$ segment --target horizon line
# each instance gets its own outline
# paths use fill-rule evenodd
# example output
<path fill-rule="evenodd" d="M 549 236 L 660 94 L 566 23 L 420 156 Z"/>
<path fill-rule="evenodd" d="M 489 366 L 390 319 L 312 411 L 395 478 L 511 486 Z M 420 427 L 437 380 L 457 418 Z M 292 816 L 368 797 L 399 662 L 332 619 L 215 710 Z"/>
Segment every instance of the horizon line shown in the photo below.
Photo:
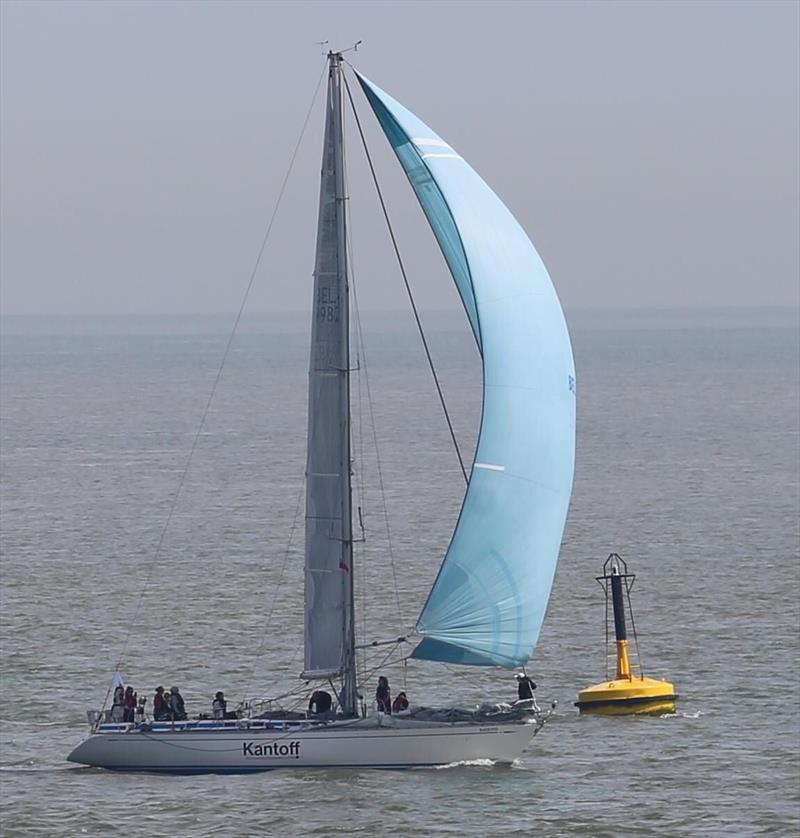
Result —
<path fill-rule="evenodd" d="M 730 303 L 715 305 L 623 305 L 561 305 L 566 312 L 582 313 L 659 312 L 694 312 L 766 310 L 778 311 L 791 310 L 800 312 L 800 303 Z M 210 316 L 235 316 L 237 311 L 230 309 L 199 310 L 141 310 L 131 311 L 113 310 L 44 312 L 40 311 L 32 311 L 0 312 L 0 318 L 31 317 L 193 317 Z M 244 312 L 242 316 L 299 315 L 309 315 L 310 308 L 287 308 L 285 309 L 257 309 Z M 413 312 L 405 308 L 371 308 L 362 309 L 362 313 L 394 315 L 408 313 L 410 317 Z M 454 315 L 463 313 L 463 309 L 459 307 L 428 309 L 425 315 Z"/>

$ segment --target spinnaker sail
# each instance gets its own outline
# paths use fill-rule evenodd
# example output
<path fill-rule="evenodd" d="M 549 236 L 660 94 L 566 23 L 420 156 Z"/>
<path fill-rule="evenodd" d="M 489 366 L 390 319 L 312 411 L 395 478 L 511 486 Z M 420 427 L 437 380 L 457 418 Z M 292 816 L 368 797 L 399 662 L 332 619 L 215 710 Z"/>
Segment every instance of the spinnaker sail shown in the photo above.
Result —
<path fill-rule="evenodd" d="M 544 264 L 521 226 L 490 188 L 453 148 L 408 110 L 362 75 L 356 75 L 420 202 L 452 274 L 480 350 L 483 366 L 483 413 L 477 449 L 458 523 L 430 594 L 416 625 L 422 640 L 414 652 L 414 657 L 463 664 L 514 667 L 528 661 L 536 644 L 550 594 L 571 493 L 575 451 L 575 370 L 568 331 L 559 301 Z"/>

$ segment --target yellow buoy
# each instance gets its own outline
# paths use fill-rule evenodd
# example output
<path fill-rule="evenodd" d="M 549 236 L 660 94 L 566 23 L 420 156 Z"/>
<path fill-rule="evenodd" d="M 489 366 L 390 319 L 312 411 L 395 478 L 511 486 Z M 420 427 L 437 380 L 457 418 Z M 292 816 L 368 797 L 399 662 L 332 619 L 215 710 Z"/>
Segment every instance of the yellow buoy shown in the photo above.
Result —
<path fill-rule="evenodd" d="M 581 712 L 606 715 L 653 714 L 674 712 L 677 696 L 673 683 L 645 677 L 638 652 L 638 643 L 634 624 L 634 633 L 639 673 L 635 674 L 632 668 L 629 654 L 624 602 L 626 596 L 631 617 L 630 592 L 636 576 L 628 573 L 627 565 L 616 553 L 611 553 L 603 566 L 604 575 L 596 579 L 604 587 L 607 602 L 610 589 L 613 610 L 616 653 L 616 675 L 614 679 L 588 687 L 581 691 L 575 704 Z"/>

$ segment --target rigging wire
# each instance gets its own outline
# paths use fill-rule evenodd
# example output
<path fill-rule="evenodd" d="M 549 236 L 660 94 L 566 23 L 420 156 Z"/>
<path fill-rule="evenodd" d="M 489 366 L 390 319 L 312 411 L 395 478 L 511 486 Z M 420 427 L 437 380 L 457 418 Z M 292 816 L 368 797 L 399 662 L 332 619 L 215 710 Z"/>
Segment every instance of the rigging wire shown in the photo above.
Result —
<path fill-rule="evenodd" d="M 174 494 L 152 558 L 149 563 L 134 613 L 114 669 L 115 673 L 119 671 L 131 637 L 135 630 L 145 594 L 150 582 L 155 565 L 159 557 L 186 478 L 217 389 L 239 324 L 251 291 L 283 197 L 324 77 L 327 69 L 327 60 L 318 80 L 299 135 L 282 182 L 243 296 L 230 333 L 205 406 L 176 489 Z M 113 686 L 113 679 L 103 702 L 104 710 Z"/>
<path fill-rule="evenodd" d="M 402 625 L 405 626 L 405 619 L 401 603 L 396 565 L 386 495 L 382 463 L 378 442 L 377 425 L 375 420 L 374 407 L 369 376 L 365 345 L 357 296 L 355 281 L 353 281 L 353 297 L 356 316 L 356 325 L 357 341 L 360 346 L 360 356 L 363 362 L 364 376 L 371 430 L 375 451 L 378 480 L 382 503 L 382 508 L 387 536 L 387 544 L 390 560 L 397 611 Z M 364 632 L 364 640 L 366 640 L 366 626 Z"/>
<path fill-rule="evenodd" d="M 262 627 L 260 643 L 253 657 L 253 663 L 241 701 L 245 701 L 254 677 L 257 665 L 266 641 L 267 632 L 269 628 L 282 584 L 297 527 L 303 491 L 302 482 L 298 491 L 294 515 L 287 545 L 284 554 L 277 583 L 274 588 L 273 596 L 268 615 Z"/>
<path fill-rule="evenodd" d="M 362 381 L 359 373 L 356 377 L 358 407 L 357 414 L 358 476 L 357 480 L 359 496 L 358 511 L 358 518 L 361 535 L 360 542 L 357 546 L 358 554 L 358 567 L 362 569 L 359 575 L 360 589 L 359 593 L 361 604 L 360 612 L 361 620 L 361 643 L 365 640 L 367 631 L 365 606 L 367 594 L 366 565 L 366 531 L 363 521 L 363 508 L 366 504 L 366 483 L 364 455 L 363 412 Z M 360 373 L 361 365 L 358 343 L 356 343 L 356 367 Z M 366 654 L 362 653 L 361 669 L 366 669 Z M 352 246 L 349 251 L 352 255 Z"/>
<path fill-rule="evenodd" d="M 364 366 L 364 375 L 373 443 L 375 448 L 376 464 L 383 514 L 387 537 L 387 544 L 390 560 L 397 611 L 402 626 L 406 626 L 406 622 L 401 603 L 393 542 L 389 517 L 382 463 L 378 441 L 377 429 L 367 363 L 365 344 L 358 305 L 355 283 L 353 283 L 353 295 L 356 312 L 357 339 L 361 346 L 361 356 Z"/>
<path fill-rule="evenodd" d="M 392 657 L 396 655 L 399 650 L 399 642 L 387 652 L 377 665 L 372 666 L 364 675 L 362 686 L 363 688 L 365 682 L 379 672 L 384 669 L 397 666 L 407 660 L 409 656 L 404 656 L 395 661 L 390 663 Z M 405 679 L 404 686 L 405 688 Z"/>
<path fill-rule="evenodd" d="M 283 698 L 289 697 L 298 696 L 300 700 L 304 700 L 308 693 L 308 681 L 303 680 L 303 683 L 275 696 L 255 696 L 249 698 L 245 695 L 239 707 L 251 707 L 257 703 L 276 702 Z M 284 673 L 291 670 L 293 664 L 303 646 L 304 640 L 301 638 L 300 642 L 296 645 L 293 653 L 287 664 L 283 668 Z"/>
<path fill-rule="evenodd" d="M 366 494 L 363 418 L 362 378 L 361 373 L 363 361 L 363 374 L 372 433 L 387 541 L 397 612 L 401 624 L 406 625 L 401 603 L 396 565 L 390 527 L 380 452 L 377 433 L 364 337 L 356 286 L 352 239 L 352 225 L 350 221 L 350 204 L 348 200 L 345 210 L 347 217 L 346 229 L 349 258 L 347 262 L 349 284 L 352 288 L 353 306 L 355 317 L 355 335 L 357 366 L 358 421 L 359 443 L 360 496 L 363 504 Z M 362 642 L 367 641 L 366 609 L 362 606 L 366 599 L 366 573 L 362 572 L 360 576 L 362 588 L 361 594 Z M 366 535 L 363 523 L 361 506 L 359 508 L 359 523 L 364 539 Z M 366 651 L 362 657 L 363 669 L 367 666 Z M 347 168 L 345 164 L 346 195 L 350 193 L 347 187 Z M 366 549 L 362 545 L 361 556 L 363 560 L 366 556 Z"/>
<path fill-rule="evenodd" d="M 428 344 L 424 332 L 394 231 L 379 183 L 371 156 L 350 88 L 347 78 L 343 72 L 342 77 L 359 133 L 382 210 L 387 226 L 417 327 L 445 417 L 452 442 L 456 452 L 465 483 L 469 483 L 468 475 L 445 400 Z"/>
<path fill-rule="evenodd" d="M 353 554 L 353 565 L 362 568 L 357 576 L 360 587 L 359 596 L 362 606 L 360 610 L 362 644 L 365 640 L 367 631 L 365 602 L 367 594 L 366 563 L 366 532 L 363 521 L 363 509 L 366 499 L 366 490 L 363 424 L 363 407 L 360 346 L 356 340 L 356 388 L 358 408 L 356 413 L 357 421 L 357 430 L 352 424 L 352 398 L 349 406 L 350 416 L 351 456 L 353 449 L 353 436 L 357 436 L 357 457 L 356 486 L 358 494 L 357 512 L 361 537 L 357 542 L 353 540 L 351 547 Z M 355 296 L 355 271 L 354 267 L 350 205 L 350 201 L 346 200 L 344 204 L 347 257 L 345 261 L 346 267 L 346 285 L 352 288 Z M 349 196 L 349 183 L 347 157 L 343 156 L 343 170 L 344 194 Z M 356 300 L 354 308 L 357 330 L 360 326 L 360 316 Z M 362 653 L 361 669 L 366 669 L 366 655 Z M 358 682 L 358 649 L 356 649 L 356 679 Z M 354 615 L 353 622 L 354 635 L 358 627 Z M 351 337 L 352 329 L 347 335 L 348 343 Z"/>

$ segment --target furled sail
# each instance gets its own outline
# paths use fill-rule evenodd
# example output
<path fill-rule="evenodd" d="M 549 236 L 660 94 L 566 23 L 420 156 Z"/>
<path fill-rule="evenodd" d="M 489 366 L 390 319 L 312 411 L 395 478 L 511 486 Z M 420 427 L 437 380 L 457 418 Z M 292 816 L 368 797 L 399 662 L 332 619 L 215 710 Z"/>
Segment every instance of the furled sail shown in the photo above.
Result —
<path fill-rule="evenodd" d="M 477 450 L 459 520 L 438 575 L 416 626 L 422 639 L 413 656 L 461 664 L 515 666 L 528 661 L 536 644 L 553 580 L 571 492 L 575 449 L 575 374 L 569 336 L 559 301 L 540 257 L 520 225 L 482 179 L 442 138 L 386 93 L 359 74 L 362 87 L 421 204 L 456 283 L 483 360 L 483 414 Z"/>
<path fill-rule="evenodd" d="M 332 677 L 346 670 L 352 657 L 352 606 L 349 405 L 349 364 L 346 241 L 344 225 L 344 178 L 342 156 L 341 98 L 339 64 L 337 59 L 331 65 L 327 99 L 316 252 L 309 380 L 305 540 L 305 650 L 304 677 Z"/>

